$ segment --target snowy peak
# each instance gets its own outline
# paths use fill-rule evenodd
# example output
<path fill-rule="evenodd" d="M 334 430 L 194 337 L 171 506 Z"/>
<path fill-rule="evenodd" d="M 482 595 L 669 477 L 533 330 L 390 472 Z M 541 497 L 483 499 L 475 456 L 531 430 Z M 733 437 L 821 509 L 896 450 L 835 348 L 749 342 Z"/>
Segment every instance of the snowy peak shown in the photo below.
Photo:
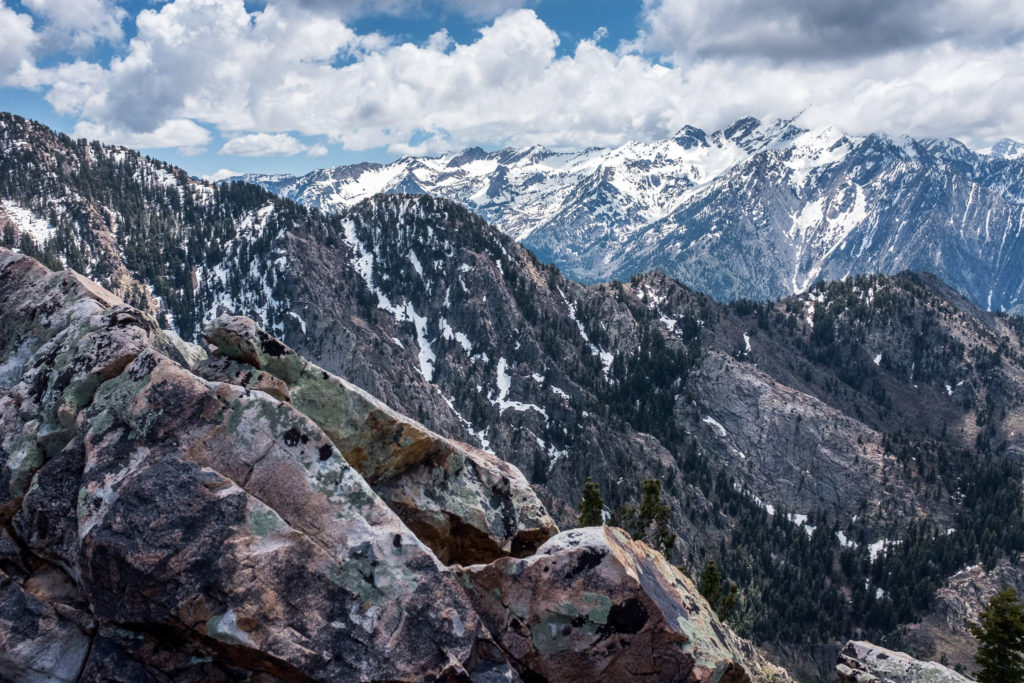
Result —
<path fill-rule="evenodd" d="M 805 129 L 792 118 L 766 122 L 749 116 L 713 133 L 686 125 L 670 138 L 566 153 L 535 146 L 488 151 L 475 147 L 437 158 L 404 158 L 390 164 L 343 167 L 288 180 L 250 176 L 246 178 L 298 202 L 336 213 L 376 193 L 420 193 L 440 196 L 464 205 L 580 282 L 622 279 L 657 268 L 718 299 L 779 297 L 803 290 L 818 278 L 841 278 L 851 274 L 919 269 L 934 272 L 978 304 L 996 310 L 1024 310 L 1024 287 L 1019 276 L 1024 258 L 1024 146 L 1009 140 L 995 144 L 991 154 L 980 154 L 956 140 L 874 134 L 855 136 L 833 126 Z"/>
<path fill-rule="evenodd" d="M 1010 159 L 1014 160 L 1019 159 L 1024 155 L 1024 144 L 1008 138 L 1003 138 L 993 145 L 991 151 L 991 155 L 1002 159 Z"/>

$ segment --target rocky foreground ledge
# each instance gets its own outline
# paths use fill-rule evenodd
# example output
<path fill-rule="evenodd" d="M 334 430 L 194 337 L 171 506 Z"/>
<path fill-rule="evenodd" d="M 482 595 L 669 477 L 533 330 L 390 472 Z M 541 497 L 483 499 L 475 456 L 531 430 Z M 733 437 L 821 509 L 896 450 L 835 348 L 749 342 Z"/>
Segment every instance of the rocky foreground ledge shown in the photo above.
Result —
<path fill-rule="evenodd" d="M 840 683 L 969 683 L 970 679 L 936 662 L 920 661 L 903 652 L 892 651 L 865 641 L 849 641 L 840 653 L 836 669 Z"/>
<path fill-rule="evenodd" d="M 213 354 L 159 328 L 154 320 L 73 271 L 54 273 L 28 257 L 0 248 L 0 678 L 28 681 L 580 680 L 734 681 L 789 680 L 718 620 L 692 584 L 657 553 L 614 528 L 595 528 L 559 533 L 520 471 L 486 452 L 438 436 L 344 381 L 307 362 L 246 318 L 220 317 L 204 331 Z"/>

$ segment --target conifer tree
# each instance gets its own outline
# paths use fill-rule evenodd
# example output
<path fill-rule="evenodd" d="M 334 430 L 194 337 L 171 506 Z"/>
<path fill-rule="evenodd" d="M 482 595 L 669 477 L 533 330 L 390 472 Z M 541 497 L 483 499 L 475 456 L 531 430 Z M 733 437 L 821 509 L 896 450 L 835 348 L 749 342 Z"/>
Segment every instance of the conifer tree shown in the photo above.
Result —
<path fill-rule="evenodd" d="M 727 583 L 728 591 L 723 591 L 723 577 L 715 562 L 709 559 L 705 565 L 698 587 L 699 591 L 719 617 L 723 621 L 728 619 L 736 605 L 737 591 L 735 584 L 731 582 Z"/>
<path fill-rule="evenodd" d="M 975 658 L 980 668 L 977 677 L 978 683 L 1019 683 L 1024 681 L 1024 608 L 1018 600 L 1015 589 L 1008 586 L 991 598 L 986 607 L 979 615 L 979 623 L 970 625 L 971 632 L 980 642 Z"/>
<path fill-rule="evenodd" d="M 603 500 L 601 496 L 600 487 L 592 478 L 588 477 L 583 487 L 581 500 L 579 504 L 580 515 L 578 525 L 579 527 L 596 526 L 600 526 L 604 524 L 603 513 Z"/>

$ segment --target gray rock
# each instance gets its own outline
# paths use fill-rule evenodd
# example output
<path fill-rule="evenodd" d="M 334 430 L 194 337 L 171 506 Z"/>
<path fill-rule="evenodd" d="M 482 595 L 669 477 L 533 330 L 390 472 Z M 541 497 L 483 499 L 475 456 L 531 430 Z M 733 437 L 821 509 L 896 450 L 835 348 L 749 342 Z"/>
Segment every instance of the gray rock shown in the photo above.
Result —
<path fill-rule="evenodd" d="M 836 671 L 841 683 L 967 683 L 970 679 L 938 663 L 920 661 L 905 653 L 889 650 L 864 641 L 849 641 L 840 653 Z"/>

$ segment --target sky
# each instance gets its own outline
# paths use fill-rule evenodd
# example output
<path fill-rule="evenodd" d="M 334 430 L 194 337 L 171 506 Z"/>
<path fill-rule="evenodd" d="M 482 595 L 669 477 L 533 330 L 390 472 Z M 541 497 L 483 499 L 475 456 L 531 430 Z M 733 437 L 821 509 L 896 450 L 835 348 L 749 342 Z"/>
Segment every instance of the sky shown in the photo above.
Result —
<path fill-rule="evenodd" d="M 475 145 L 490 149 L 538 144 L 564 150 L 667 137 L 686 124 L 714 131 L 747 114 L 766 120 L 797 116 L 804 127 L 835 125 L 854 135 L 881 130 L 896 135 L 954 137 L 979 147 L 1003 137 L 1024 139 L 1024 2 L 969 0 L 0 0 L 0 108 L 37 120 L 69 134 L 137 148 L 200 175 L 234 172 L 298 173 L 339 164 L 439 153 Z"/>

